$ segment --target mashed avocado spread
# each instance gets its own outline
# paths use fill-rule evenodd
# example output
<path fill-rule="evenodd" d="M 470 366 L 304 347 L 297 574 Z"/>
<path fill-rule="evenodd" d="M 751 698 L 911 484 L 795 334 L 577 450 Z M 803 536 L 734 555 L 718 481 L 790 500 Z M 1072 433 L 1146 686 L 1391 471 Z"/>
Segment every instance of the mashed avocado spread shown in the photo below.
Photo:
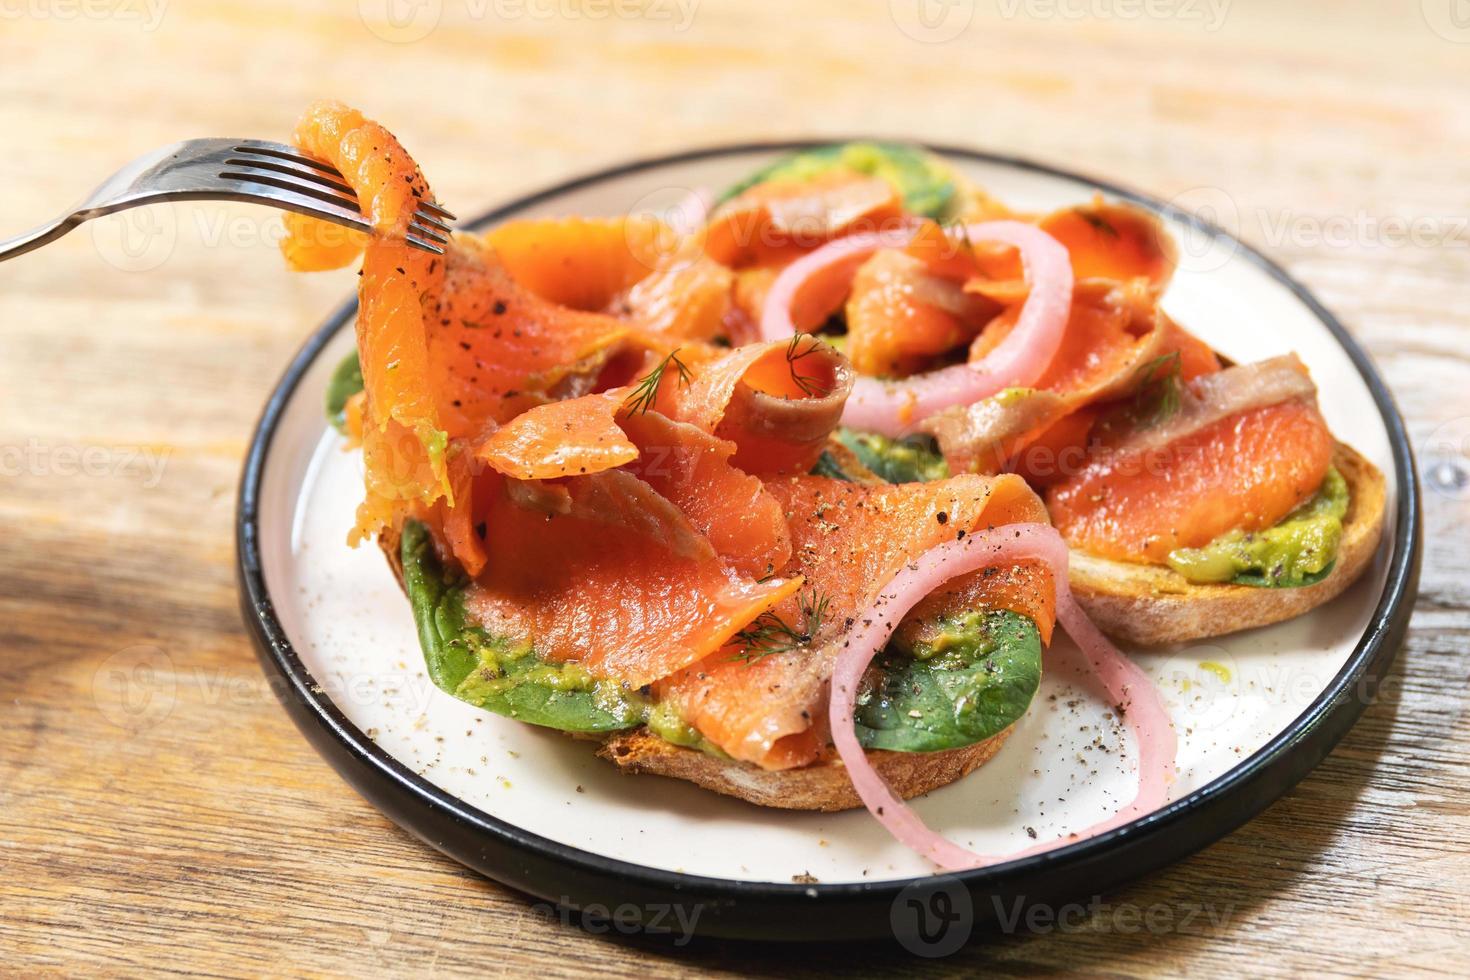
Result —
<path fill-rule="evenodd" d="M 1335 468 L 1330 468 L 1320 490 L 1273 527 L 1257 532 L 1230 532 L 1197 549 L 1177 549 L 1169 554 L 1167 564 L 1191 582 L 1204 583 L 1228 582 L 1256 586 L 1290 588 L 1313 584 L 1330 574 L 1339 546 L 1350 497 L 1346 481 Z"/>
<path fill-rule="evenodd" d="M 940 220 L 948 218 L 956 203 L 957 190 L 953 174 L 948 167 L 923 149 L 905 144 L 858 142 L 820 147 L 787 156 L 756 172 L 727 190 L 720 200 L 727 200 L 758 184 L 773 180 L 809 180 L 839 168 L 883 179 L 895 187 L 903 197 L 905 207 L 913 213 Z"/>

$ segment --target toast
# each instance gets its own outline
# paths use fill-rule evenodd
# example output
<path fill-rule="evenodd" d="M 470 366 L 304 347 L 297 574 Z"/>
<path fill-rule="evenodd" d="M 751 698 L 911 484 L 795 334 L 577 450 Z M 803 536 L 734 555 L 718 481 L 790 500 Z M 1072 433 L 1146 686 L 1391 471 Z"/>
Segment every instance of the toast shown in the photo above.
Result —
<path fill-rule="evenodd" d="M 1338 442 L 1332 461 L 1349 485 L 1349 503 L 1336 562 L 1325 580 L 1299 588 L 1268 588 L 1229 584 L 1193 584 L 1166 566 L 1119 562 L 1072 550 L 1069 579 L 1073 594 L 1095 624 L 1107 634 L 1132 644 L 1148 646 L 1190 641 L 1276 623 L 1296 617 L 1336 597 L 1357 579 L 1369 565 L 1382 534 L 1385 517 L 1386 487 L 1383 474 L 1355 450 Z"/>
<path fill-rule="evenodd" d="M 748 763 L 721 758 L 696 750 L 673 745 L 642 727 L 610 736 L 596 753 L 626 773 L 655 774 L 688 780 L 706 789 L 763 806 L 797 810 L 836 811 L 863 806 L 841 761 L 834 758 L 796 769 L 769 771 Z M 987 739 L 966 747 L 927 753 L 868 751 L 867 758 L 901 798 L 909 799 L 961 779 L 993 757 L 1011 733 L 1014 724 Z"/>

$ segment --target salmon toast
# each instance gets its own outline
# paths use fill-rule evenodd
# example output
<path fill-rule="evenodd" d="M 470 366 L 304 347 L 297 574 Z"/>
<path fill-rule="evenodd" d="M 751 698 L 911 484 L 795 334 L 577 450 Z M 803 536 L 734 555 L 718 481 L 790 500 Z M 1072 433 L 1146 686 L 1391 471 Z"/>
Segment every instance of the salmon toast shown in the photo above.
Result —
<path fill-rule="evenodd" d="M 408 597 L 431 680 L 445 693 L 491 713 L 600 742 L 598 754 L 626 772 L 678 778 L 767 807 L 828 810 L 865 806 L 894 836 L 947 871 L 993 863 L 926 829 L 903 801 L 963 777 L 994 756 L 1032 704 L 1058 627 L 1067 632 L 1136 740 L 1139 790 L 1092 834 L 1162 805 L 1173 773 L 1175 734 L 1157 690 L 1098 628 L 1149 642 L 1253 626 L 1266 600 L 1299 613 L 1356 575 L 1375 545 L 1382 477 L 1328 433 L 1307 367 L 1292 356 L 1234 365 L 1164 314 L 1159 302 L 1175 263 L 1174 245 L 1148 212 L 1099 200 L 1043 215 L 1011 211 L 920 149 L 890 144 L 848 144 L 793 154 L 711 200 L 691 199 L 692 236 L 651 217 L 558 216 L 505 222 L 482 235 L 457 232 L 441 257 L 405 245 L 407 217 L 432 194 L 417 165 L 383 127 L 339 103 L 317 103 L 297 127 L 297 145 L 343 172 L 371 217 L 371 232 L 343 240 L 292 216 L 282 251 L 302 271 L 361 263 L 356 357 L 337 371 L 328 400 L 333 421 L 363 458 L 366 486 L 352 541 L 375 537 Z"/>

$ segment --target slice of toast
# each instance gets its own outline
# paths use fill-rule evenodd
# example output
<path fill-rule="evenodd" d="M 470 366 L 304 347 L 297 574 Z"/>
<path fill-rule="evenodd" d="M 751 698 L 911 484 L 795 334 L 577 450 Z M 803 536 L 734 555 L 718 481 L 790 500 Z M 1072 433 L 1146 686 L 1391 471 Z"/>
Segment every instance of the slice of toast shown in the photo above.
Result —
<path fill-rule="evenodd" d="M 1381 537 L 1385 520 L 1386 488 L 1384 474 L 1353 449 L 1338 442 L 1332 460 L 1347 482 L 1350 497 L 1337 559 L 1328 577 L 1312 585 L 1296 588 L 1274 588 L 1227 584 L 1193 584 L 1166 566 L 1119 562 L 1072 550 L 1069 579 L 1075 598 L 1101 630 L 1128 643 L 1147 646 L 1201 639 L 1280 622 L 1302 614 L 1336 597 L 1362 574 L 1371 561 Z"/>
<path fill-rule="evenodd" d="M 625 773 L 653 774 L 688 780 L 706 789 L 768 807 L 804 810 L 835 811 L 863 806 L 840 759 L 834 759 L 795 769 L 768 771 L 751 764 L 717 757 L 697 750 L 673 745 L 643 727 L 611 736 L 599 749 L 597 755 L 614 763 Z M 908 799 L 961 779 L 993 757 L 1012 732 L 1013 724 L 990 738 L 966 747 L 931 753 L 868 751 L 868 759 L 900 797 Z"/>

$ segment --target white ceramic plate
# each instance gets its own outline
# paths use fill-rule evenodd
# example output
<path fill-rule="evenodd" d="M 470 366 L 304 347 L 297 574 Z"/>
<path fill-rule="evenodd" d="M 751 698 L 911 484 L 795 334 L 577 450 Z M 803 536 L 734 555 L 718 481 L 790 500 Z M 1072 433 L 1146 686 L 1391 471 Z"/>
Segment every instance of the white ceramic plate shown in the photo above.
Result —
<path fill-rule="evenodd" d="M 586 902 L 553 872 L 535 880 L 435 839 L 447 807 L 476 834 L 579 868 L 669 889 L 681 881 L 775 884 L 728 890 L 736 898 L 870 896 L 881 903 L 932 868 L 889 837 L 865 811 L 814 815 L 763 809 L 671 780 L 620 775 L 585 743 L 472 708 L 435 688 L 426 674 L 408 604 L 377 547 L 344 544 L 361 491 L 362 463 L 325 422 L 321 403 L 330 371 L 351 348 L 350 306 L 326 325 L 293 365 L 263 418 L 241 493 L 241 560 L 246 613 L 261 639 L 264 660 L 300 690 L 291 704 L 298 721 L 354 784 L 417 833 L 496 877 L 570 905 Z M 1179 731 L 1179 776 L 1158 827 L 1189 816 L 1147 860 L 1126 853 L 1143 842 L 1148 822 L 1053 854 L 1030 866 L 1055 872 L 1059 857 L 1113 853 L 1121 863 L 1103 876 L 1116 880 L 1216 839 L 1289 787 L 1329 749 L 1362 706 L 1352 685 L 1372 684 L 1393 653 L 1417 567 L 1417 500 L 1401 422 L 1363 354 L 1300 286 L 1231 236 L 1167 209 L 1163 216 L 1182 246 L 1181 266 L 1164 299 L 1166 311 L 1221 352 L 1242 363 L 1296 350 L 1311 368 L 1329 426 L 1388 475 L 1389 511 L 1380 553 L 1363 579 L 1332 603 L 1292 622 L 1177 648 L 1131 652 L 1163 692 Z M 1017 730 L 995 759 L 973 775 L 914 802 L 927 824 L 982 852 L 1005 854 L 1095 823 L 1133 794 L 1132 742 L 1082 678 L 1054 668 Z M 667 205 L 690 188 L 722 188 L 778 155 L 775 146 L 700 152 L 586 178 L 505 207 L 492 216 L 613 215 Z M 1035 212 L 1123 191 L 1022 162 L 941 149 L 963 173 L 1012 206 Z M 1232 804 L 1219 795 L 1249 782 L 1256 788 Z M 381 800 L 383 779 L 392 783 L 394 803 Z"/>

